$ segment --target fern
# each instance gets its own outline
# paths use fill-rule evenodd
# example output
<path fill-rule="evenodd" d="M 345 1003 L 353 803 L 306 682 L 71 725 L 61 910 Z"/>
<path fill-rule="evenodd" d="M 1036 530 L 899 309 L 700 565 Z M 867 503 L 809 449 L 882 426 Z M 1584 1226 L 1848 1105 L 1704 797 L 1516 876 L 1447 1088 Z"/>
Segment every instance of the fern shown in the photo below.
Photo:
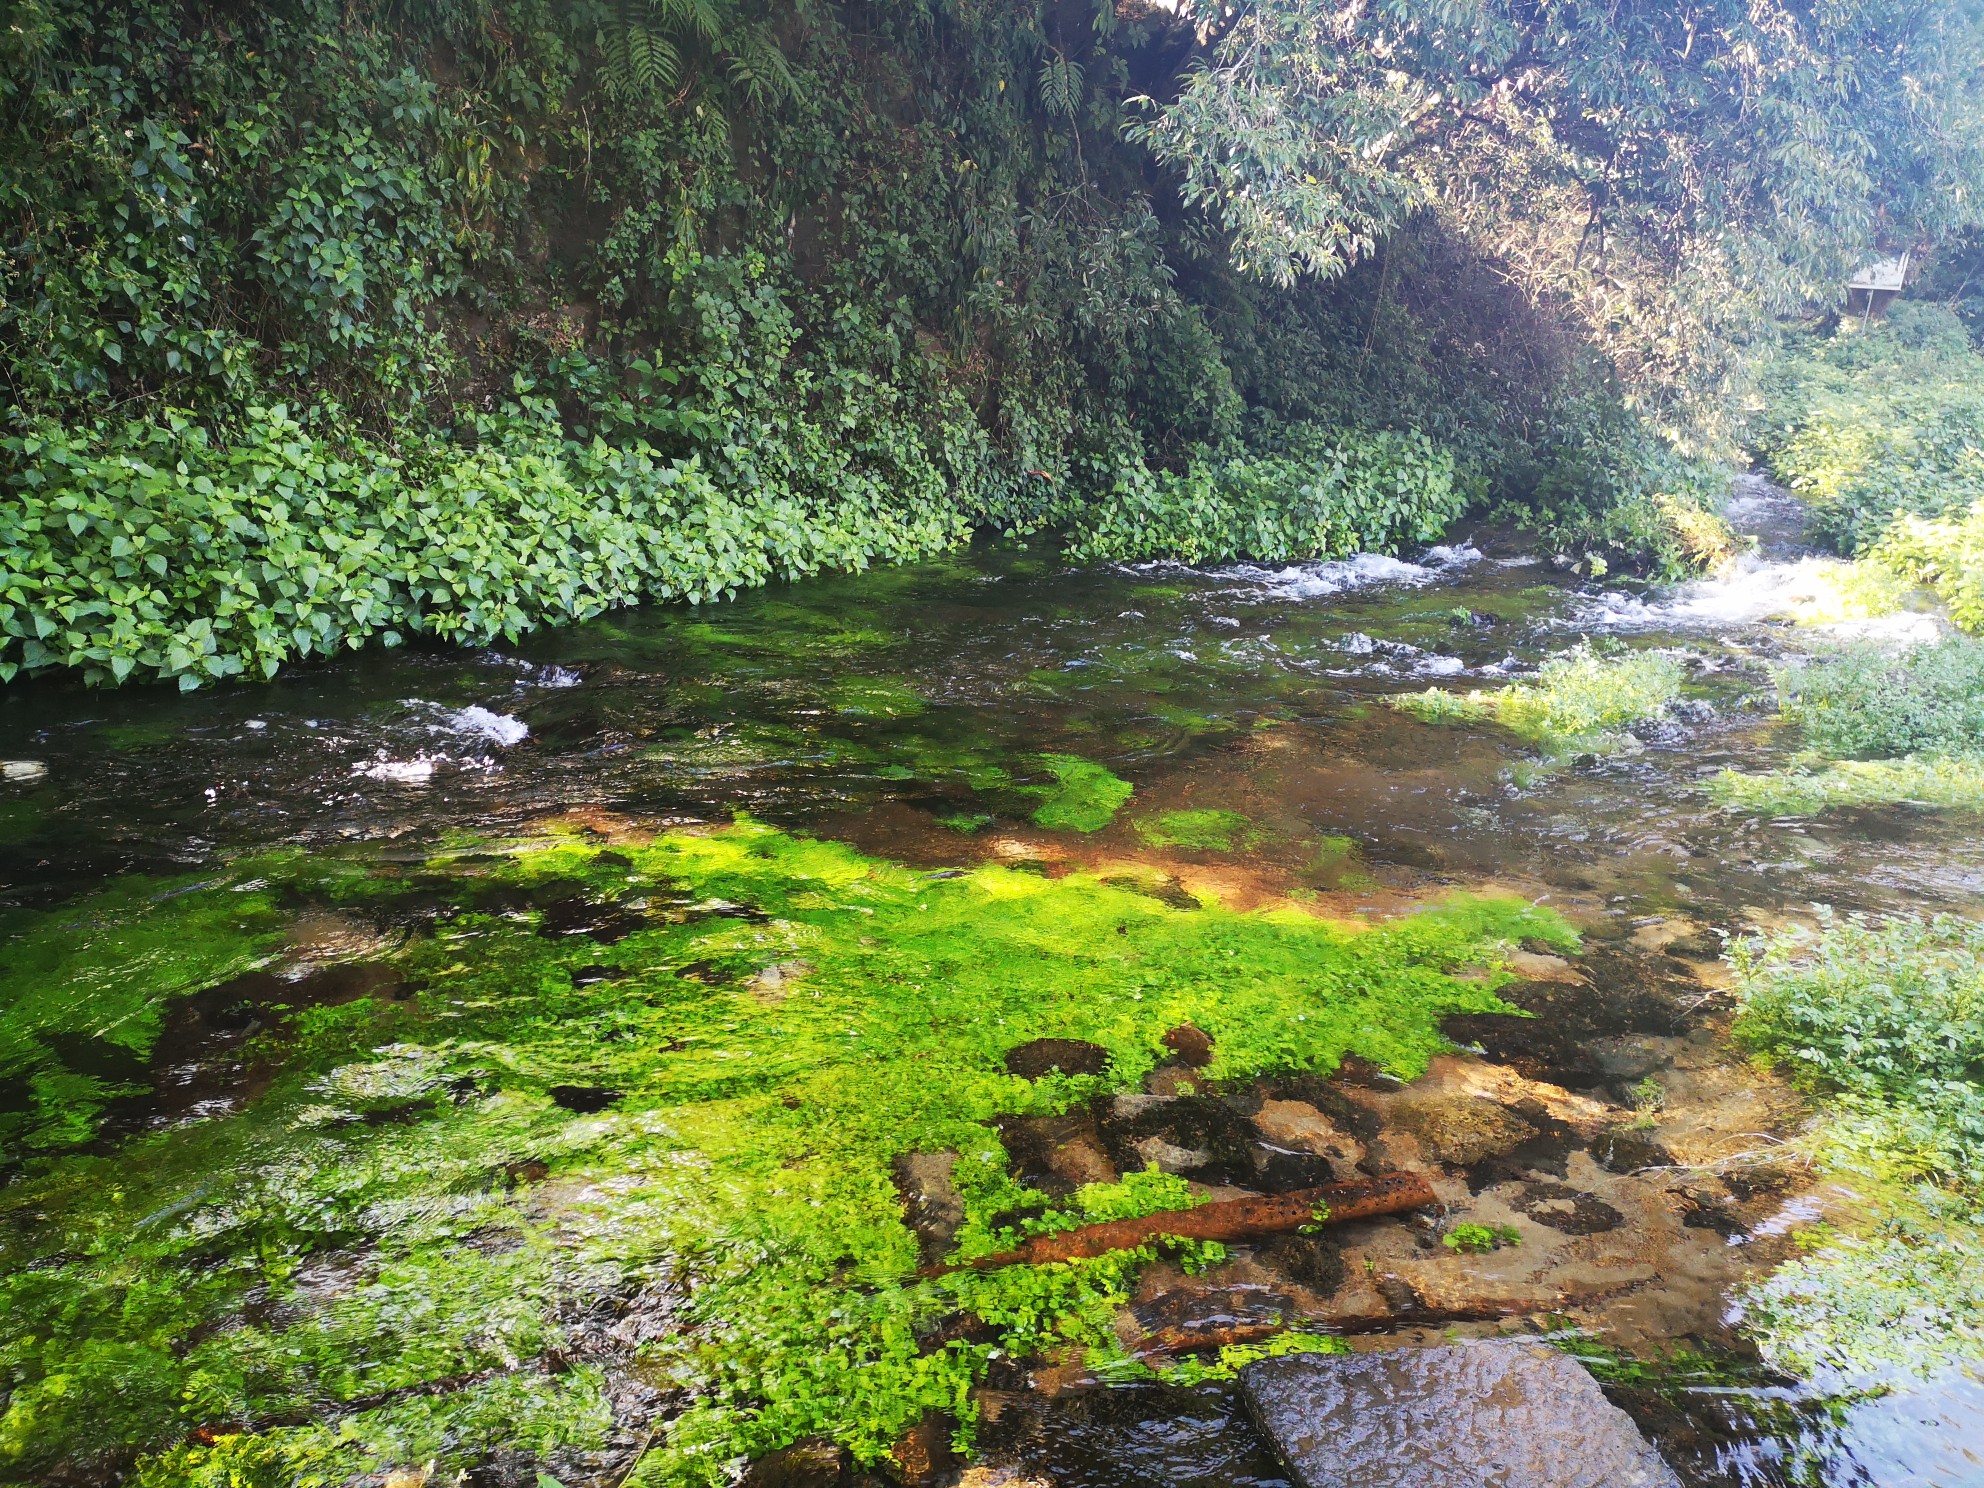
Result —
<path fill-rule="evenodd" d="M 1038 93 L 1042 109 L 1049 114 L 1073 118 L 1081 104 L 1084 82 L 1083 68 L 1057 52 L 1043 64 L 1038 80 Z"/>
<path fill-rule="evenodd" d="M 740 18 L 733 0 L 615 0 L 599 38 L 603 78 L 607 91 L 621 101 L 633 102 L 692 86 L 699 80 L 721 76 L 754 104 L 792 96 L 795 83 L 788 63 L 767 24 Z"/>
<path fill-rule="evenodd" d="M 754 104 L 790 98 L 795 92 L 794 79 L 787 60 L 767 26 L 757 24 L 740 28 L 729 40 L 727 49 L 730 79 Z"/>

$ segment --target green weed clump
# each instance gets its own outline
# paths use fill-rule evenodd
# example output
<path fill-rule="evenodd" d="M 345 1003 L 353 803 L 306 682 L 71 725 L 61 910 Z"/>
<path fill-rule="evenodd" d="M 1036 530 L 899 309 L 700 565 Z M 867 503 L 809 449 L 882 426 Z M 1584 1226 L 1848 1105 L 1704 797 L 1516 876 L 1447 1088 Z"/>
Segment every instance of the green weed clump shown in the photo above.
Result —
<path fill-rule="evenodd" d="M 1710 785 L 1713 797 L 1733 809 L 1792 814 L 1839 806 L 1910 803 L 1951 809 L 1984 806 L 1984 659 L 1984 642 L 1954 636 L 1898 654 L 1863 644 L 1777 670 L 1780 715 L 1799 726 L 1811 756 L 1780 770 L 1763 773 L 1724 772 Z"/>
<path fill-rule="evenodd" d="M 1809 747 L 1830 759 L 1866 759 L 1962 752 L 1984 742 L 1984 642 L 1951 636 L 1941 642 L 1896 653 L 1871 645 L 1855 646 L 1777 671 L 1780 714 L 1801 728 Z"/>
<path fill-rule="evenodd" d="M 1244 813 L 1220 809 L 1190 809 L 1169 811 L 1137 820 L 1134 825 L 1139 837 L 1149 846 L 1160 849 L 1174 848 L 1192 851 L 1229 852 L 1254 845 L 1262 835 Z"/>
<path fill-rule="evenodd" d="M 266 1083 L 242 1092 L 240 1108 L 103 1148 L 34 1157 L 0 1194 L 0 1474 L 137 1459 L 133 1482 L 166 1485 L 334 1481 L 426 1465 L 449 1474 L 509 1450 L 558 1477 L 562 1454 L 598 1449 L 609 1415 L 591 1324 L 601 1298 L 668 1317 L 641 1351 L 646 1377 L 678 1383 L 688 1408 L 663 1424 L 634 1482 L 714 1488 L 741 1458 L 823 1434 L 872 1464 L 928 1409 L 973 1422 L 971 1389 L 994 1355 L 1113 1347 L 1109 1325 L 1149 1252 L 925 1278 L 892 1169 L 905 1153 L 944 1154 L 964 1217 L 950 1251 L 961 1258 L 1008 1247 L 1029 1231 L 1189 1204 L 1182 1181 L 1154 1171 L 1083 1191 L 1059 1207 L 1016 1181 L 993 1122 L 1139 1086 L 1181 1021 L 1208 1031 L 1214 1080 L 1333 1066 L 1351 1053 L 1409 1076 L 1440 1048 L 1447 1014 L 1499 1010 L 1500 948 L 1531 935 L 1571 945 L 1561 920 L 1521 903 L 1467 898 L 1375 926 L 1341 926 L 1291 911 L 1183 910 L 1078 873 L 1056 880 L 994 866 L 944 879 L 749 824 L 613 849 L 557 838 L 389 868 L 338 891 L 352 905 L 453 905 L 396 956 L 409 997 L 358 1001 L 269 1036 Z M 1085 1039 L 1110 1051 L 1105 1074 L 1021 1079 L 1005 1068 L 1007 1050 L 1041 1036 Z M 552 932 L 544 907 L 576 905 L 615 918 L 611 937 Z M 1217 1259 L 1216 1247 L 1186 1248 L 1189 1265 Z M 980 1325 L 937 1331 L 960 1313 Z"/>
<path fill-rule="evenodd" d="M 1967 509 L 1931 519 L 1908 512 L 1896 516 L 1871 551 L 1871 560 L 1908 580 L 1929 587 L 1943 601 L 1953 622 L 1969 633 L 1984 633 L 1984 498 Z"/>
<path fill-rule="evenodd" d="M 1072 755 L 1041 755 L 1041 764 L 1058 782 L 1054 787 L 1033 789 L 1044 791 L 1045 798 L 1032 814 L 1035 824 L 1045 828 L 1093 833 L 1107 827 L 1134 793 L 1134 787 L 1101 764 Z"/>
<path fill-rule="evenodd" d="M 1802 1370 L 1825 1368 L 1859 1376 L 1984 1361 L 1984 1064 L 1984 925 L 1951 916 L 1835 919 L 1827 915 L 1815 938 L 1790 931 L 1739 943 L 1730 952 L 1742 1008 L 1737 1038 L 1812 1093 L 1826 1114 L 1814 1142 L 1817 1160 L 1845 1177 L 1858 1196 L 1863 1224 L 1777 1272 L 1753 1292 L 1752 1325 L 1773 1357 Z"/>
<path fill-rule="evenodd" d="M 1470 1222 L 1457 1225 L 1443 1237 L 1442 1242 L 1445 1247 L 1458 1253 L 1486 1254 L 1507 1246 L 1520 1244 L 1521 1233 L 1511 1225 L 1493 1226 Z"/>
<path fill-rule="evenodd" d="M 1448 692 L 1437 689 L 1392 697 L 1391 705 L 1430 723 L 1492 722 L 1510 730 L 1555 758 L 1615 750 L 1631 742 L 1624 732 L 1632 725 L 1655 719 L 1680 695 L 1683 673 L 1677 660 L 1649 651 L 1606 656 L 1582 646 L 1544 662 L 1536 677 L 1493 691 Z"/>
<path fill-rule="evenodd" d="M 1710 783 L 1711 798 L 1726 809 L 1770 815 L 1808 815 L 1835 808 L 1906 805 L 1955 810 L 1984 810 L 1984 754 L 1975 753 L 1890 760 L 1842 761 L 1811 768 L 1796 765 L 1769 772 L 1722 771 Z"/>

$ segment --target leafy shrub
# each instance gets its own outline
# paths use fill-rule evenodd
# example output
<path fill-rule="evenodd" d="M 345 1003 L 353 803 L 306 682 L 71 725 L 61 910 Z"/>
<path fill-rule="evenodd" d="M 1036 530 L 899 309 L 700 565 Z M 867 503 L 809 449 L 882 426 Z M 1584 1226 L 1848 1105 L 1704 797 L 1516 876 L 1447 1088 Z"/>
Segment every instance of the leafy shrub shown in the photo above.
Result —
<path fill-rule="evenodd" d="M 1535 677 L 1495 691 L 1448 692 L 1437 689 L 1392 698 L 1393 706 L 1431 723 L 1494 721 L 1557 757 L 1618 748 L 1629 726 L 1657 718 L 1680 693 L 1683 671 L 1674 659 L 1654 652 L 1636 652 L 1608 657 L 1582 646 L 1546 661 Z"/>
<path fill-rule="evenodd" d="M 1984 1289 L 1978 1286 L 1984 1233 L 1984 925 L 1951 916 L 1835 919 L 1826 914 L 1815 938 L 1789 930 L 1739 943 L 1730 951 L 1742 1008 L 1736 1036 L 1821 1099 L 1827 1114 L 1816 1140 L 1820 1160 L 1851 1175 L 1870 1233 L 1843 1236 L 1752 1290 L 1753 1322 L 1770 1354 L 1782 1364 L 1866 1373 L 1975 1363 L 1984 1353 Z"/>
<path fill-rule="evenodd" d="M 1968 632 L 1984 632 L 1984 499 L 1964 510 L 1931 519 L 1904 512 L 1894 519 L 1871 550 L 1873 560 L 1896 573 L 1932 589 L 1945 604 L 1954 622 Z"/>
<path fill-rule="evenodd" d="M 711 599 L 772 577 L 916 556 L 963 539 L 967 526 L 933 479 L 922 492 L 897 492 L 853 469 L 832 493 L 773 487 L 719 489 L 695 460 L 667 459 L 643 441 L 622 447 L 568 438 L 541 404 L 483 422 L 481 445 L 434 444 L 410 457 L 314 434 L 284 408 L 258 409 L 241 439 L 223 446 L 187 420 L 72 430 L 45 423 L 3 442 L 26 473 L 0 515 L 0 679 L 59 666 L 80 669 L 88 681 L 122 681 L 135 674 L 177 679 L 182 687 L 236 675 L 271 676 L 285 662 L 379 639 L 390 645 L 421 634 L 476 644 L 648 598 Z"/>
<path fill-rule="evenodd" d="M 1083 561 L 1119 561 L 1163 557 L 1199 562 L 1246 558 L 1274 561 L 1344 556 L 1359 551 L 1384 551 L 1437 538 L 1467 505 L 1450 456 L 1419 434 L 1308 431 L 1273 454 L 1199 454 L 1180 475 L 1139 467 L 1123 470 L 1106 493 L 1076 516 L 1069 531 L 1069 554 Z"/>
<path fill-rule="evenodd" d="M 1849 320 L 1831 339 L 1795 338 L 1764 375 L 1765 412 L 1750 436 L 1775 476 L 1811 502 L 1818 532 L 1851 553 L 1876 543 L 1899 512 L 1932 518 L 1968 511 L 1984 498 L 1984 362 L 1956 315 L 1938 305 L 1896 304 L 1886 320 L 1863 330 Z"/>
<path fill-rule="evenodd" d="M 1646 430 L 1621 420 L 1615 412 L 1573 407 L 1567 428 L 1536 451 L 1514 488 L 1504 491 L 1491 510 L 1494 517 L 1530 530 L 1554 551 L 1575 558 L 1580 570 L 1597 578 L 1616 571 L 1675 577 L 1699 571 L 1734 555 L 1737 539 L 1721 511 L 1730 473 L 1722 461 L 1682 457 Z"/>
<path fill-rule="evenodd" d="M 1947 915 L 1926 919 L 1902 916 L 1878 924 L 1862 917 L 1825 918 L 1817 937 L 1791 931 L 1738 943 L 1731 952 L 1743 1003 L 1738 1036 L 1814 1090 L 1862 1104 L 1902 1104 L 1934 1115 L 1947 1137 L 1948 1164 L 1931 1154 L 1931 1165 L 1966 1183 L 1984 1176 L 1984 925 Z"/>
<path fill-rule="evenodd" d="M 1780 713 L 1801 727 L 1811 749 L 1830 759 L 1888 759 L 1917 754 L 1958 754 L 1976 749 L 1984 737 L 1984 642 L 1953 637 L 1897 654 L 1869 645 L 1855 646 L 1777 671 Z"/>

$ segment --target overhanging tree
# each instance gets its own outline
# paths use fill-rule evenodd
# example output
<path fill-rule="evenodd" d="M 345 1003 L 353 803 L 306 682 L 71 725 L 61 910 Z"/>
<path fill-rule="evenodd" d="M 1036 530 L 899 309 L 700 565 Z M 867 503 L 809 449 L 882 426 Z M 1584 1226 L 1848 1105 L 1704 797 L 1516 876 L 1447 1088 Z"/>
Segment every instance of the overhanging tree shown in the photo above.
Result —
<path fill-rule="evenodd" d="M 1728 349 L 1773 315 L 1834 292 L 1845 271 L 1872 248 L 1926 241 L 1979 221 L 1984 200 L 1984 5 L 1977 0 L 1691 0 L 1343 0 L 1193 0 L 1206 51 L 1169 105 L 1152 105 L 1134 134 L 1183 177 L 1187 197 L 1224 223 L 1237 261 L 1277 280 L 1343 273 L 1415 213 L 1431 212 L 1468 237 L 1533 298 L 1572 316 L 1608 354 L 1639 401 L 1699 427 L 1729 371 Z"/>

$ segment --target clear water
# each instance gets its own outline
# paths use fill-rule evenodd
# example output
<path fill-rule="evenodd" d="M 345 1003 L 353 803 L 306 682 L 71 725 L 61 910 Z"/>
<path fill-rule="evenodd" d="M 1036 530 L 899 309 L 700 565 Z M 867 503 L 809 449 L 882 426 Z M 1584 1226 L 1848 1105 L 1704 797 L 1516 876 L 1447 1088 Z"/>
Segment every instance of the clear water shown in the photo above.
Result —
<path fill-rule="evenodd" d="M 0 900 L 53 905 L 123 873 L 170 870 L 261 844 L 429 843 L 454 832 L 511 833 L 548 814 L 590 808 L 652 820 L 724 820 L 738 812 L 922 865 L 1031 854 L 1100 865 L 1139 858 L 1247 904 L 1303 889 L 1346 911 L 1375 911 L 1442 884 L 1488 885 L 1554 904 L 1604 942 L 1670 916 L 1715 930 L 1802 916 L 1817 902 L 1847 910 L 1974 909 L 1984 895 L 1984 849 L 1972 822 L 1900 809 L 1768 822 L 1713 811 L 1700 787 L 1718 769 L 1774 764 L 1789 748 L 1771 723 L 1767 662 L 1817 643 L 1776 618 L 1805 572 L 1788 511 L 1765 492 L 1736 508 L 1766 543 L 1722 576 L 1667 593 L 1589 592 L 1486 532 L 1417 557 L 1269 567 L 1068 569 L 1043 552 L 988 548 L 939 563 L 781 586 L 706 609 L 642 609 L 479 655 L 430 648 L 367 653 L 251 688 L 97 693 L 54 682 L 0 690 Z M 1965 1377 L 1857 1403 L 1737 1370 L 1708 1382 L 1673 1379 L 1616 1390 L 1694 1484 L 1976 1484 L 1984 1481 L 1984 1394 Z M 1713 711 L 1649 735 L 1643 751 L 1547 773 L 1529 772 L 1521 745 L 1491 730 L 1425 726 L 1379 704 L 1401 689 L 1499 685 L 1583 636 L 1687 652 L 1692 686 Z M 988 1448 L 1076 1486 L 1276 1482 L 1275 1468 L 1227 1391 L 1144 1388 L 1029 1400 L 988 1430 Z M 1026 820 L 1042 751 L 1098 759 L 1136 786 L 1136 811 L 1091 837 L 1039 833 Z M 1258 839 L 1233 853 L 1158 852 L 1138 837 L 1134 819 L 1169 809 L 1243 812 Z M 1348 880 L 1317 862 L 1318 837 L 1353 838 L 1359 872 Z"/>

